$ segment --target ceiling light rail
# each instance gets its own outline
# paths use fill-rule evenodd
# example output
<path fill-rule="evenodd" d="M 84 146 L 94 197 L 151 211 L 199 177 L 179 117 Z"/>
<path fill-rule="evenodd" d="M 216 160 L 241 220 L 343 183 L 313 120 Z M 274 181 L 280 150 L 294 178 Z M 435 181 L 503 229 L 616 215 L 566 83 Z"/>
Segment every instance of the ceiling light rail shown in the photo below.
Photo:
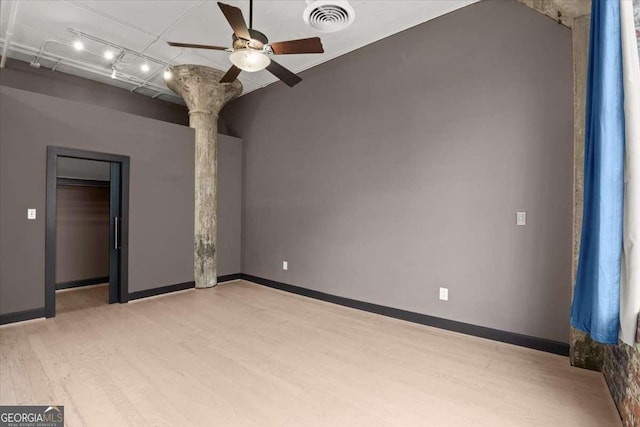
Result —
<path fill-rule="evenodd" d="M 151 85 L 149 81 L 163 70 L 167 70 L 175 58 L 168 62 L 162 61 L 144 54 L 90 34 L 68 27 L 68 31 L 72 33 L 76 38 L 72 46 L 77 50 L 82 50 L 87 52 L 96 56 L 104 57 L 110 60 L 114 60 L 110 74 L 111 79 L 117 79 L 119 75 L 124 76 L 125 74 L 119 71 L 119 65 L 126 54 L 130 54 L 134 56 L 138 59 L 144 60 L 141 69 L 145 73 L 149 71 L 149 67 L 148 62 L 152 62 L 164 67 L 155 71 L 153 74 L 146 79 L 138 79 L 141 81 L 129 90 L 134 93 L 137 89 Z M 84 39 L 96 42 L 106 46 L 105 53 L 101 54 L 85 50 L 84 45 L 78 47 Z M 38 67 L 40 59 L 44 53 L 48 43 L 56 43 L 64 45 L 69 44 L 55 40 L 51 39 L 43 42 L 38 53 L 31 64 Z M 119 55 L 115 58 L 115 51 L 120 51 Z M 60 60 L 56 63 L 55 67 L 59 66 Z M 129 80 L 133 76 L 128 76 Z M 163 90 L 162 94 L 166 94 Z M 181 53 L 175 57 L 180 56 Z"/>
<path fill-rule="evenodd" d="M 44 51 L 41 52 L 35 48 L 15 42 L 11 42 L 11 50 L 24 55 L 34 55 L 38 54 L 40 58 L 49 61 L 56 63 L 56 67 L 63 63 L 76 69 L 104 77 L 111 77 L 111 72 L 75 59 L 52 53 L 48 53 Z M 182 105 L 182 99 L 162 86 L 152 83 L 146 82 L 145 87 L 156 92 L 156 97 L 163 95 L 179 101 Z M 131 75 L 125 73 L 119 72 L 119 81 L 136 86 L 144 82 L 141 78 Z M 0 39 L 0 44 L 5 45 L 5 39 Z"/>
<path fill-rule="evenodd" d="M 105 53 L 101 54 L 84 49 L 84 43 L 80 48 L 78 44 L 83 42 L 79 35 L 76 40 L 71 44 L 53 39 L 46 40 L 42 43 L 37 55 L 35 57 L 30 63 L 31 67 L 40 68 L 40 60 L 46 48 L 47 44 L 52 43 L 59 44 L 65 46 L 71 46 L 76 50 L 91 54 L 95 56 L 103 58 L 103 57 L 113 61 L 111 69 L 111 78 L 117 80 L 118 76 L 119 65 L 126 52 L 122 50 L 116 58 L 112 44 L 108 46 Z M 133 92 L 140 88 L 148 85 L 150 80 L 164 69 L 161 68 L 156 71 L 147 79 L 139 79 L 143 83 L 138 84 L 129 91 Z M 52 68 L 54 72 L 56 69 L 65 60 L 58 60 Z M 142 68 L 142 72 L 149 72 L 149 67 L 146 62 L 141 66 L 147 68 Z M 121 75 L 125 75 L 124 73 L 120 73 Z M 106 55 L 107 52 L 111 55 Z"/>
<path fill-rule="evenodd" d="M 90 34 L 69 27 L 68 30 L 70 32 L 80 39 L 85 39 L 93 41 L 99 43 L 103 45 L 108 49 L 112 49 L 119 50 L 127 54 L 135 56 L 148 62 L 152 62 L 161 66 L 166 67 L 170 66 L 170 62 L 163 61 L 132 49 L 122 46 L 112 42 Z"/>
<path fill-rule="evenodd" d="M 130 92 L 134 92 L 138 89 L 145 86 L 147 84 L 156 76 L 162 71 L 164 79 L 167 80 L 171 78 L 171 64 L 173 64 L 177 58 L 181 56 L 183 52 L 179 52 L 168 64 L 167 67 L 163 69 L 159 68 L 146 79 L 141 83 L 134 87 L 130 89 Z"/>
<path fill-rule="evenodd" d="M 85 53 L 88 53 L 97 56 L 102 57 L 102 55 L 85 49 L 83 44 L 82 49 L 80 49 L 74 44 L 77 40 L 72 43 L 65 42 L 53 39 L 48 39 L 43 41 L 37 53 L 31 63 L 32 66 L 39 66 L 40 60 L 46 49 L 46 46 L 51 43 L 62 45 L 68 47 L 73 47 L 75 50 L 81 50 Z"/>
<path fill-rule="evenodd" d="M 63 63 L 63 60 L 60 60 L 56 61 L 56 62 L 51 69 L 51 71 L 55 71 L 57 67 Z"/>

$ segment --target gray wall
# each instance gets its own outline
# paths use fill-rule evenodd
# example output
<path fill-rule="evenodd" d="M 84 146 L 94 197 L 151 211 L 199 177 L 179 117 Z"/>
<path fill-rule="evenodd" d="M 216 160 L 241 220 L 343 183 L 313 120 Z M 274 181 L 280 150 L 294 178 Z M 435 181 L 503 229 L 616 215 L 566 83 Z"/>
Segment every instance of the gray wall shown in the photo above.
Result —
<path fill-rule="evenodd" d="M 109 276 L 109 251 L 110 191 L 108 186 L 104 187 L 69 185 L 58 185 L 56 206 L 57 210 L 56 218 L 57 222 L 56 243 L 56 284 L 61 283 Z"/>
<path fill-rule="evenodd" d="M 523 334 L 568 342 L 570 294 L 572 202 L 572 90 L 571 35 L 568 29 L 514 1 L 483 1 L 380 41 L 302 73 L 303 83 L 291 89 L 279 83 L 236 100 L 223 111 L 229 130 L 244 140 L 243 272 L 336 295 Z M 515 226 L 515 211 L 528 211 L 528 225 Z M 438 287 L 449 287 L 449 302 L 438 301 Z M 289 271 L 282 271 L 282 260 L 289 261 Z"/>
<path fill-rule="evenodd" d="M 109 237 L 109 189 L 83 186 L 58 185 L 57 216 L 58 223 L 57 236 L 57 283 L 105 276 L 109 275 L 108 253 Z M 241 220 L 242 142 L 239 138 L 223 135 L 219 135 L 218 241 L 218 276 L 241 273 Z M 109 179 L 109 168 L 104 172 L 100 166 L 109 163 L 67 158 L 58 158 L 58 174 L 83 179 Z M 90 164 L 91 170 L 84 164 Z"/>
<path fill-rule="evenodd" d="M 42 307 L 44 303 L 44 271 L 45 147 L 50 144 L 131 156 L 130 287 L 131 292 L 193 280 L 193 130 L 172 124 L 188 124 L 188 115 L 185 107 L 131 93 L 125 90 L 73 76 L 44 69 L 33 69 L 27 64 L 9 59 L 7 68 L 0 70 L 0 98 L 0 314 Z M 242 141 L 237 138 L 221 135 L 219 149 L 219 236 L 218 266 L 220 275 L 240 273 Z M 36 207 L 39 213 L 36 221 L 26 221 L 27 207 Z M 134 174 L 138 177 L 134 194 Z"/>
<path fill-rule="evenodd" d="M 38 308 L 44 306 L 44 273 L 46 150 L 47 144 L 130 156 L 130 183 L 129 288 L 131 292 L 193 280 L 194 133 L 190 128 L 81 103 L 2 86 L 0 90 L 0 215 L 0 312 L 5 313 Z M 31 221 L 26 218 L 26 208 L 37 208 L 37 219 Z"/>
<path fill-rule="evenodd" d="M 0 70 L 0 84 L 2 85 L 58 97 L 92 104 L 119 111 L 183 125 L 188 125 L 188 111 L 185 106 L 155 99 L 120 88 L 60 72 L 56 72 L 43 67 L 38 69 L 31 67 L 27 63 L 8 58 L 6 68 Z"/>

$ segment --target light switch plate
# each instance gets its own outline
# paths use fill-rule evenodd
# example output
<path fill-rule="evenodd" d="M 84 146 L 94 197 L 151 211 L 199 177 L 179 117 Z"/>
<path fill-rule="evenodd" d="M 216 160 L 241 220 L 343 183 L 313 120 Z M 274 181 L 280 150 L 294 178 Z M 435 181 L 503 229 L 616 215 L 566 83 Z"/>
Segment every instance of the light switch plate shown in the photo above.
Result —
<path fill-rule="evenodd" d="M 448 288 L 439 287 L 439 299 L 444 301 L 448 301 Z"/>
<path fill-rule="evenodd" d="M 35 220 L 36 218 L 36 209 L 30 208 L 27 211 L 27 218 L 30 220 Z"/>
<path fill-rule="evenodd" d="M 286 271 L 287 269 L 288 271 L 288 263 L 287 261 L 283 261 L 282 265 L 282 269 Z"/>
<path fill-rule="evenodd" d="M 518 225 L 522 226 L 526 225 L 526 212 L 522 211 L 518 211 L 520 212 L 516 212 L 516 225 Z"/>

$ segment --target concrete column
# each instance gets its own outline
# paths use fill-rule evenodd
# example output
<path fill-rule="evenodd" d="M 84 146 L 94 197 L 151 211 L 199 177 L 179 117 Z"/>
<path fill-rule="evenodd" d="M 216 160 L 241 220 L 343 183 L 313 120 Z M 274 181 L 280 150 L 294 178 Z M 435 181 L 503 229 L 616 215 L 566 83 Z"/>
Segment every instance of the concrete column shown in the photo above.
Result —
<path fill-rule="evenodd" d="M 587 74 L 590 24 L 590 18 L 591 0 L 519 0 L 518 1 L 572 29 L 572 49 L 574 84 L 574 159 L 573 232 L 572 294 L 574 289 L 577 269 L 582 227 L 584 171 L 584 148 Z M 603 367 L 604 355 L 604 346 L 594 341 L 586 334 L 571 327 L 570 338 L 570 361 L 573 366 L 600 371 Z"/>
<path fill-rule="evenodd" d="M 194 272 L 196 288 L 207 288 L 217 285 L 217 247 L 216 243 L 217 227 L 217 134 L 218 113 L 226 103 L 242 92 L 242 85 L 238 80 L 228 84 L 219 82 L 225 72 L 213 68 L 197 65 L 180 65 L 172 67 L 172 77 L 165 80 L 168 87 L 183 98 L 189 109 L 190 127 L 195 129 L 195 212 L 194 247 Z"/>
<path fill-rule="evenodd" d="M 587 75 L 590 26 L 590 15 L 584 15 L 573 19 L 572 28 L 572 37 L 574 88 L 574 187 L 573 214 L 574 218 L 573 241 L 572 290 L 575 285 L 581 236 L 582 224 L 584 180 L 584 149 Z M 574 366 L 598 371 L 602 370 L 604 357 L 604 346 L 594 341 L 584 332 L 571 328 L 570 345 L 570 362 Z"/>

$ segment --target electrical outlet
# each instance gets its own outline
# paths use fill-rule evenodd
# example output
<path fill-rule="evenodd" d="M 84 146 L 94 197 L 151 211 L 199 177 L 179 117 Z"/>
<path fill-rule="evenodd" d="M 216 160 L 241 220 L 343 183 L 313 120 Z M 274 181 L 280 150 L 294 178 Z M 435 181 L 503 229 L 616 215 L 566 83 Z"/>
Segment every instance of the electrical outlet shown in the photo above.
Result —
<path fill-rule="evenodd" d="M 287 269 L 288 271 L 288 263 L 287 261 L 283 261 L 282 265 L 282 269 L 286 271 Z"/>
<path fill-rule="evenodd" d="M 439 287 L 439 299 L 444 301 L 448 301 L 448 288 Z"/>
<path fill-rule="evenodd" d="M 36 209 L 30 208 L 27 211 L 27 218 L 30 220 L 35 220 L 36 218 Z"/>
<path fill-rule="evenodd" d="M 526 212 L 520 211 L 518 212 L 516 212 L 516 225 L 522 226 L 526 225 Z"/>

